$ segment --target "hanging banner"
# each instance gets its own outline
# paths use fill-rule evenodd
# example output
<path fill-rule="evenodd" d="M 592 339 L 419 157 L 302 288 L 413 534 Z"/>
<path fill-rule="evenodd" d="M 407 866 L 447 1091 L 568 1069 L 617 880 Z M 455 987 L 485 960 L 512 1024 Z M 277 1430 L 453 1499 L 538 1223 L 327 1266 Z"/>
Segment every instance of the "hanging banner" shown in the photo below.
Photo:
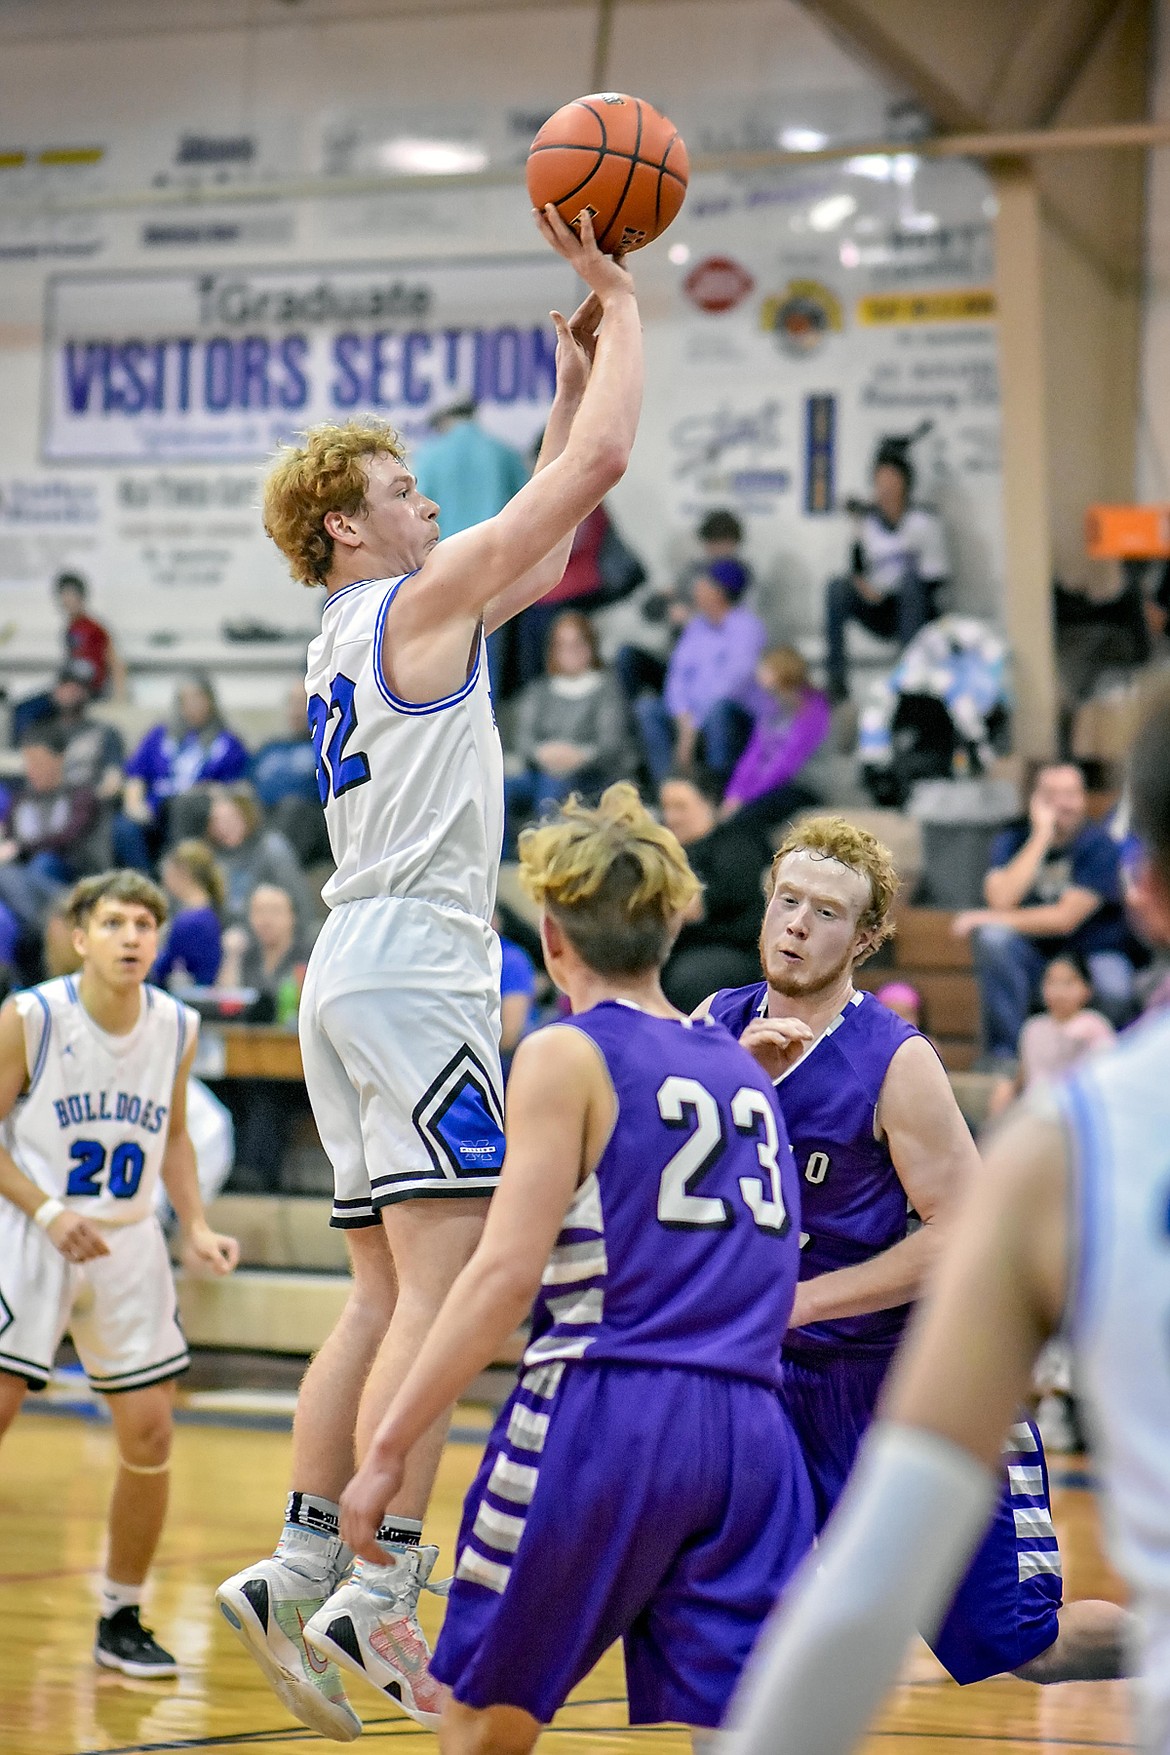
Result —
<path fill-rule="evenodd" d="M 148 275 L 55 275 L 46 287 L 46 375 L 42 451 L 45 460 L 100 463 L 249 462 L 264 459 L 278 444 L 310 424 L 374 413 L 388 419 L 412 445 L 426 437 L 433 413 L 464 398 L 478 402 L 483 425 L 523 449 L 543 426 L 555 387 L 555 334 L 547 313 L 573 299 L 573 277 L 555 256 L 476 258 L 376 266 L 306 267 Z"/>

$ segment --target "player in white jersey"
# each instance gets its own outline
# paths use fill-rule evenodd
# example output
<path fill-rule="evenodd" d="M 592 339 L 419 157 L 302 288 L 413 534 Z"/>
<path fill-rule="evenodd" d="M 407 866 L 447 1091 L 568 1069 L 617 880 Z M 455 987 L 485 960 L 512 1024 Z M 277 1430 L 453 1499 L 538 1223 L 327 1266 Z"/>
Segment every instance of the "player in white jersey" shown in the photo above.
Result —
<path fill-rule="evenodd" d="M 142 1589 L 166 1517 L 174 1380 L 189 1364 L 166 1243 L 154 1210 L 159 1178 L 182 1226 L 185 1260 L 213 1273 L 230 1273 L 239 1255 L 235 1240 L 213 1232 L 206 1224 L 186 1122 L 186 1085 L 197 1039 L 198 1017 L 168 994 L 146 984 L 168 907 L 158 886 L 131 870 L 83 880 L 65 903 L 82 972 L 15 994 L 0 1011 L 0 1435 L 14 1420 L 27 1390 L 47 1384 L 62 1336 L 68 1328 L 92 1388 L 108 1397 L 119 1461 L 109 1516 L 108 1546 L 94 1656 L 101 1665 L 143 1678 L 174 1675 L 177 1664 L 138 1620 Z"/>
<path fill-rule="evenodd" d="M 499 1025 L 499 945 L 490 924 L 502 841 L 502 757 L 491 704 L 483 638 L 559 582 L 576 527 L 624 473 L 641 408 L 641 321 L 627 270 L 598 251 L 586 211 L 577 236 L 551 208 L 536 217 L 543 236 L 589 286 L 589 295 L 569 323 L 557 313 L 556 391 L 535 476 L 496 517 L 439 542 L 438 507 L 419 493 L 396 436 L 385 426 L 318 427 L 277 462 L 265 486 L 265 524 L 301 581 L 326 585 L 322 632 L 310 649 L 307 689 L 321 795 L 337 870 L 323 893 L 332 910 L 312 955 L 299 1013 L 306 1085 L 335 1177 L 333 1223 L 346 1231 L 355 1283 L 342 1317 L 305 1374 L 294 1425 L 291 1494 L 277 1551 L 220 1586 L 220 1607 L 291 1712 L 322 1734 L 347 1742 L 362 1730 L 341 1689 L 337 1663 L 370 1682 L 420 1722 L 435 1725 L 442 1702 L 414 1609 L 438 1552 L 419 1540 L 450 1411 L 417 1443 L 378 1536 L 388 1564 L 361 1562 L 343 1585 L 350 1556 L 338 1536 L 339 1497 L 477 1241 L 503 1158 Z"/>
<path fill-rule="evenodd" d="M 882 1419 L 872 1429 L 818 1559 L 761 1640 L 733 1713 L 729 1755 L 842 1755 L 858 1743 L 915 1626 L 936 1626 L 996 1499 L 999 1450 L 1043 1344 L 1060 1331 L 1071 1341 L 1094 1418 L 1113 1556 L 1132 1590 L 1137 1617 L 1142 1747 L 1170 1755 L 1170 1059 L 1170 1014 L 1163 1009 L 1055 1086 L 1025 1099 L 990 1147 L 984 1170 L 957 1219 L 934 1286 L 889 1380 Z M 1145 714 L 1130 760 L 1134 826 L 1147 851 L 1138 891 L 1145 925 L 1170 945 L 1170 692 L 1163 691 Z"/>

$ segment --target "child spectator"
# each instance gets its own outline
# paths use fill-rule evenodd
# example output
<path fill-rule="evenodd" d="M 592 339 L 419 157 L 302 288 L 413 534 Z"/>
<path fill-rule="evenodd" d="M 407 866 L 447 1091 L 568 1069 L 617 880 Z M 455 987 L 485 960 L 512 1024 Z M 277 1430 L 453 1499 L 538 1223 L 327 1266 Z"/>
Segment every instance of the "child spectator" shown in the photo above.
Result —
<path fill-rule="evenodd" d="M 112 694 L 120 698 L 125 695 L 125 671 L 108 630 L 88 613 L 88 588 L 85 580 L 78 574 L 60 573 L 54 583 L 54 590 L 64 621 L 65 661 L 86 666 L 91 695 L 97 697 Z"/>
<path fill-rule="evenodd" d="M 874 997 L 887 1009 L 915 1028 L 920 1028 L 921 998 L 916 988 L 907 983 L 895 981 L 885 984 L 875 992 Z"/>
<path fill-rule="evenodd" d="M 781 644 L 763 655 L 754 676 L 760 692 L 754 729 L 728 783 L 721 814 L 725 819 L 734 814 L 764 832 L 783 822 L 797 810 L 820 802 L 814 763 L 829 734 L 832 713 L 827 697 L 812 686 L 805 660 L 795 648 Z"/>
<path fill-rule="evenodd" d="M 160 875 L 165 889 L 175 906 L 164 942 L 150 979 L 165 987 L 175 980 L 200 986 L 215 986 L 220 969 L 222 953 L 221 913 L 227 893 L 224 878 L 209 847 L 198 839 L 188 839 L 180 843 L 163 858 Z"/>
<path fill-rule="evenodd" d="M 994 1087 L 988 1113 L 1000 1115 L 1017 1095 L 1040 1080 L 1060 1077 L 1085 1055 L 1115 1041 L 1114 1028 L 1102 1014 L 1089 1006 L 1094 994 L 1086 960 L 1077 952 L 1064 950 L 1050 960 L 1043 971 L 1041 994 L 1044 1011 L 1027 1019 L 1020 1033 L 1018 1069 L 1014 1079 L 1001 1078 Z"/>

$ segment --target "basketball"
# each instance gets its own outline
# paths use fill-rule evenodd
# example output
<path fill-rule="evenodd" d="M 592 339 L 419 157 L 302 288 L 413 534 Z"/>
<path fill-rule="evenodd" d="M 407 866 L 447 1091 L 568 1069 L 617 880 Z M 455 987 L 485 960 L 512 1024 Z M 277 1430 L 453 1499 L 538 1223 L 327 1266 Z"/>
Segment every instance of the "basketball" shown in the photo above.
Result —
<path fill-rule="evenodd" d="M 534 137 L 527 161 L 527 188 L 535 209 L 553 202 L 567 224 L 573 225 L 588 210 L 599 248 L 609 254 L 639 249 L 660 235 L 678 215 L 686 193 L 690 167 L 685 144 L 674 125 L 644 100 L 617 93 L 601 93 L 578 98 L 555 112 Z"/>

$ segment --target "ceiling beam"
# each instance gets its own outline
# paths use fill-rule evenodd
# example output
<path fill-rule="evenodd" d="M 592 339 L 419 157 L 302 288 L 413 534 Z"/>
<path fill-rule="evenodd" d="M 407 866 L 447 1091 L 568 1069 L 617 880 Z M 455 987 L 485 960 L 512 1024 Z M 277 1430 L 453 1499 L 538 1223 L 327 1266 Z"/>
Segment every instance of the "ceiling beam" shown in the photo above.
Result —
<path fill-rule="evenodd" d="M 984 117 L 955 92 L 926 61 L 918 57 L 878 21 L 874 9 L 863 0 L 797 0 L 798 4 L 841 41 L 847 50 L 864 59 L 881 77 L 916 100 L 940 129 L 971 132 L 984 126 Z"/>
<path fill-rule="evenodd" d="M 1025 128 L 1042 126 L 1051 122 L 1083 74 L 1118 9 L 1120 0 L 1048 0 L 1034 13 L 1018 39 L 985 104 L 985 122 L 988 127 Z"/>

